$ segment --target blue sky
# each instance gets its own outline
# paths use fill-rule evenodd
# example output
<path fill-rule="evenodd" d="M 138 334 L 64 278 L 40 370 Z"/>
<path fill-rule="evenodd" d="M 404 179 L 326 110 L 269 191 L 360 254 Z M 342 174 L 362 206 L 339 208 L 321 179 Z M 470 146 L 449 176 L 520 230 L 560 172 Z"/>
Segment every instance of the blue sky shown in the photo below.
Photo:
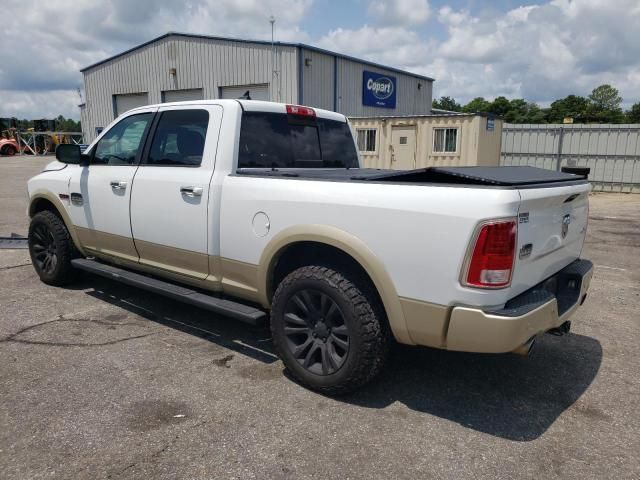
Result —
<path fill-rule="evenodd" d="M 476 96 L 522 98 L 544 105 L 569 94 L 588 95 L 598 84 L 609 83 L 618 88 L 627 107 L 640 99 L 640 0 L 549 0 L 536 2 L 459 0 L 451 1 L 425 0 L 112 0 L 3 0 L 3 9 L 14 12 L 14 21 L 4 24 L 0 36 L 0 116 L 37 117 L 65 116 L 79 118 L 77 88 L 83 88 L 79 69 L 170 31 L 265 39 L 270 37 L 269 15 L 276 15 L 276 39 L 306 43 L 426 75 L 435 78 L 434 96 L 451 95 L 463 104 Z"/>
<path fill-rule="evenodd" d="M 320 38 L 323 34 L 332 29 L 339 28 L 357 28 L 363 24 L 371 21 L 371 16 L 367 13 L 369 1 L 361 0 L 350 1 L 330 0 L 317 0 L 311 7 L 309 16 L 304 19 L 301 26 L 314 37 Z M 520 6 L 536 4 L 540 2 L 495 1 L 458 1 L 433 1 L 429 2 L 431 9 L 436 11 L 443 6 L 448 6 L 456 10 L 461 10 L 465 9 L 473 12 L 479 16 L 487 16 L 505 12 Z M 432 18 L 418 29 L 425 38 L 432 37 L 443 39 L 446 35 L 446 29 L 434 18 Z"/>

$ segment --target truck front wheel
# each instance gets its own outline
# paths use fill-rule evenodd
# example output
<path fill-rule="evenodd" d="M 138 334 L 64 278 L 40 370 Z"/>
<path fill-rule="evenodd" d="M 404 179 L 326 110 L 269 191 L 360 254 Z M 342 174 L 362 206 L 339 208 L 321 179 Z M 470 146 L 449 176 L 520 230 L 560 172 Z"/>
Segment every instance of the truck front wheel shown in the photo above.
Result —
<path fill-rule="evenodd" d="M 34 215 L 29 226 L 28 241 L 29 250 L 33 266 L 42 281 L 50 285 L 60 286 L 70 282 L 73 278 L 75 272 L 70 262 L 77 254 L 74 244 L 64 223 L 57 215 L 50 211 L 45 210 Z"/>
<path fill-rule="evenodd" d="M 295 379 L 309 388 L 331 395 L 343 394 L 362 386 L 379 373 L 386 359 L 388 347 L 388 335 L 383 323 L 384 314 L 372 292 L 361 282 L 352 281 L 348 276 L 331 268 L 320 266 L 305 266 L 294 271 L 285 277 L 275 292 L 271 313 L 271 329 L 275 348 L 286 367 Z"/>

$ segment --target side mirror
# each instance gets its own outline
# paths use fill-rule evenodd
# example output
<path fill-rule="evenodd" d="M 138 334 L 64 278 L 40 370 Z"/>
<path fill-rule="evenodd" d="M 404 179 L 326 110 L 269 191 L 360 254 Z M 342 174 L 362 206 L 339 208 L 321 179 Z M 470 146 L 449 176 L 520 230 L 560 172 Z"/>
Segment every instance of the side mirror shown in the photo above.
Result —
<path fill-rule="evenodd" d="M 85 166 L 88 165 L 88 157 L 82 154 L 81 150 L 79 145 L 69 144 L 59 144 L 56 148 L 55 152 L 56 158 L 59 161 L 66 164 L 76 164 Z"/>

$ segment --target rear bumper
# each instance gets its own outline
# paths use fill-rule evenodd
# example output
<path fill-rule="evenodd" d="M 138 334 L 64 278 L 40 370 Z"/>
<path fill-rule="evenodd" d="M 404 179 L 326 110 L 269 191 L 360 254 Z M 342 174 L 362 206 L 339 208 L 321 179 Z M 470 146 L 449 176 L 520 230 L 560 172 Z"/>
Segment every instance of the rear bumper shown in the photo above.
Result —
<path fill-rule="evenodd" d="M 456 307 L 452 310 L 446 338 L 446 348 L 450 350 L 491 353 L 501 353 L 513 351 L 527 342 L 536 335 L 560 326 L 565 322 L 585 300 L 593 272 L 593 264 L 587 260 L 576 260 L 553 276 L 511 300 L 501 310 L 486 310 L 464 307 Z"/>

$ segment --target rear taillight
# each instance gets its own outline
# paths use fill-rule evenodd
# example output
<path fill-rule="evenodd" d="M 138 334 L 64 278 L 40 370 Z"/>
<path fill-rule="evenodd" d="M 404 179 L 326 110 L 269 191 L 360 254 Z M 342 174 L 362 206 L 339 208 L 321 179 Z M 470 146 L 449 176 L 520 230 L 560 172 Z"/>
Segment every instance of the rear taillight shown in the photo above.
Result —
<path fill-rule="evenodd" d="M 516 243 L 517 225 L 515 219 L 486 222 L 480 226 L 467 265 L 463 283 L 468 286 L 483 288 L 500 288 L 508 286 L 511 281 Z"/>
<path fill-rule="evenodd" d="M 315 111 L 311 108 L 303 106 L 295 105 L 286 105 L 286 110 L 287 114 L 300 116 L 311 117 L 316 117 Z"/>

